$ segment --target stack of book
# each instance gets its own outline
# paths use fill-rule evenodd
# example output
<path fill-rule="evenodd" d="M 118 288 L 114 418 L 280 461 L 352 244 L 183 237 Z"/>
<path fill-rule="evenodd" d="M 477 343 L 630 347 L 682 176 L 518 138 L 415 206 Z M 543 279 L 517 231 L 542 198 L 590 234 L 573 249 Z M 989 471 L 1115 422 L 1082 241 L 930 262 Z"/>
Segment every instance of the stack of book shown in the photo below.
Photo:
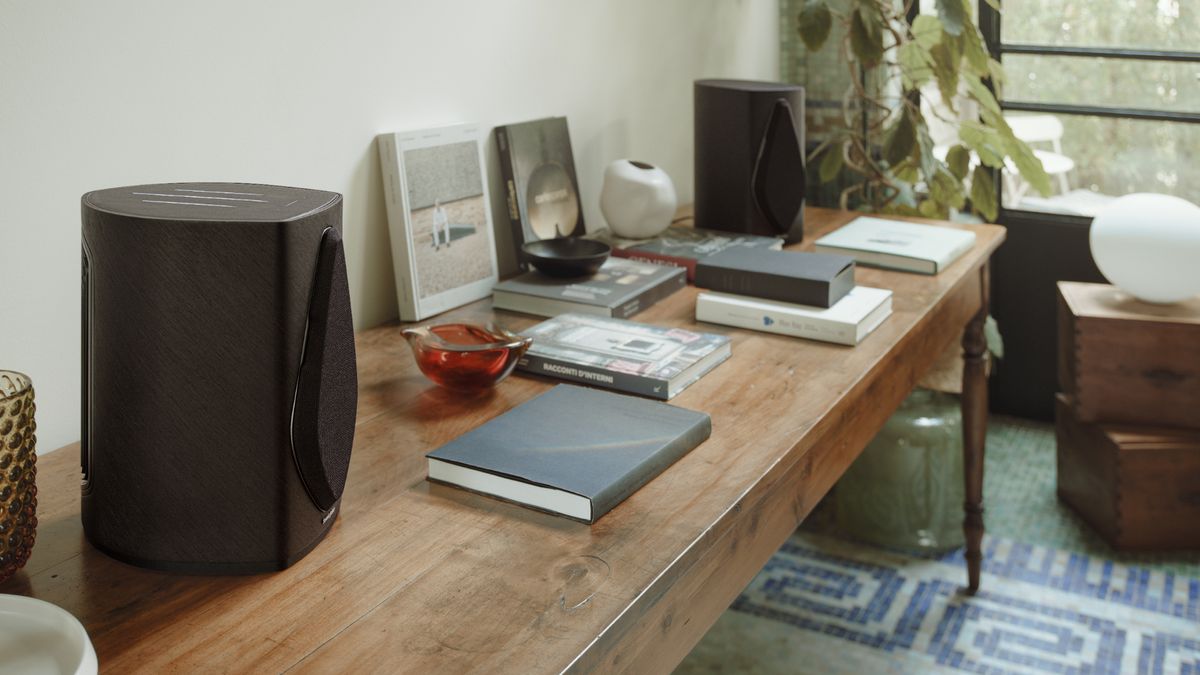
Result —
<path fill-rule="evenodd" d="M 975 235 L 968 231 L 873 218 L 860 218 L 815 242 L 818 253 L 803 253 L 741 248 L 726 250 L 699 261 L 696 266 L 695 285 L 708 290 L 697 298 L 696 320 L 847 345 L 857 345 L 892 313 L 892 291 L 855 285 L 855 263 L 906 271 L 936 274 L 971 248 Z"/>
<path fill-rule="evenodd" d="M 686 275 L 684 269 L 610 257 L 595 275 L 575 280 L 550 277 L 536 271 L 528 272 L 495 285 L 493 292 L 493 307 L 500 309 L 548 317 L 570 312 L 625 319 L 645 309 L 686 286 Z"/>

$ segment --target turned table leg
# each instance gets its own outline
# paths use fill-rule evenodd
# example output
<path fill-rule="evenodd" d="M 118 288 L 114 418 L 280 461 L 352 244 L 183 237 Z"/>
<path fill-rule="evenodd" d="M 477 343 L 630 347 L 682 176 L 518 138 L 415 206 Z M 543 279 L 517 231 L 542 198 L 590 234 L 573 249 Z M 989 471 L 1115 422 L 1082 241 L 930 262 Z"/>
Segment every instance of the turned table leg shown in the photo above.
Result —
<path fill-rule="evenodd" d="M 974 593 L 979 587 L 982 556 L 982 540 L 984 532 L 983 503 L 984 456 L 988 411 L 987 377 L 986 373 L 987 351 L 985 324 L 989 311 L 988 289 L 989 285 L 988 268 L 986 264 L 980 270 L 982 303 L 979 311 L 967 324 L 962 341 L 964 365 L 961 403 L 964 438 L 964 470 L 965 492 L 963 528 L 966 542 L 965 553 L 968 575 L 968 593 Z"/>

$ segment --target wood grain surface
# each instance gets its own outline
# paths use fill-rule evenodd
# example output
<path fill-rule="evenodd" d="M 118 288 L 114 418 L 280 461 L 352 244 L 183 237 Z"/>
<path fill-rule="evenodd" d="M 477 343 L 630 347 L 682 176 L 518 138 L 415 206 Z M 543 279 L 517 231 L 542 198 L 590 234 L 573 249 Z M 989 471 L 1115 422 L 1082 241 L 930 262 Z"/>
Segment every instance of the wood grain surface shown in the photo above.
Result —
<path fill-rule="evenodd" d="M 1104 284 L 1059 282 L 1059 386 L 1069 397 L 1079 420 L 1085 422 L 1178 427 L 1200 429 L 1200 296 L 1173 305 L 1155 305 L 1137 300 L 1115 287 Z"/>
<path fill-rule="evenodd" d="M 942 352 L 956 342 L 985 305 L 983 267 L 1005 234 L 998 226 L 973 226 L 979 237 L 973 250 L 938 276 L 926 276 L 859 268 L 858 284 L 894 289 L 894 314 L 856 348 L 707 325 L 700 328 L 733 337 L 733 357 L 675 398 L 672 404 L 712 414 L 714 435 L 591 527 L 425 481 L 425 453 L 550 387 L 552 381 L 516 374 L 488 393 L 470 398 L 439 389 L 419 374 L 397 324 L 375 328 L 358 335 L 360 393 L 354 453 L 340 517 L 323 544 L 286 572 L 246 577 L 192 577 L 142 570 L 114 561 L 85 544 L 80 526 L 78 451 L 72 447 L 40 459 L 39 538 L 28 566 L 0 588 L 0 593 L 28 594 L 58 604 L 79 617 L 88 629 L 105 672 L 447 672 L 670 671 L 833 484 Z M 635 317 L 641 322 L 692 328 L 696 290 L 690 286 Z M 437 322 L 497 320 L 521 330 L 540 319 L 492 311 L 488 300 L 437 317 Z M 855 214 L 809 208 L 805 250 L 819 234 L 848 222 Z"/>
<path fill-rule="evenodd" d="M 1175 428 L 1086 423 L 1078 419 L 1069 396 L 1061 393 L 1056 398 L 1057 454 L 1057 491 L 1060 498 L 1071 506 L 1115 548 L 1125 550 L 1200 550 L 1200 430 Z"/>

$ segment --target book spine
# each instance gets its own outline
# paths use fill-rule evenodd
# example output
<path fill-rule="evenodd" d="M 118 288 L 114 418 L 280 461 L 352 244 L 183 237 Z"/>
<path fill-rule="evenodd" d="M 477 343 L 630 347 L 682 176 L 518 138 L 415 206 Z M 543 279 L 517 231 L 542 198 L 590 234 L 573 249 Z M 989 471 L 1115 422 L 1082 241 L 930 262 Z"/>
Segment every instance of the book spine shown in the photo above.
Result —
<path fill-rule="evenodd" d="M 501 126 L 495 129 L 499 160 L 506 199 L 507 211 L 511 228 L 514 248 L 517 252 L 518 268 L 525 269 L 526 265 L 521 252 L 521 248 L 524 243 L 524 230 L 519 205 L 512 151 L 507 127 Z"/>
<path fill-rule="evenodd" d="M 708 265 L 701 263 L 696 267 L 695 280 L 696 286 L 718 292 L 819 307 L 830 307 L 830 302 L 828 285 L 802 279 L 741 269 L 733 269 Z"/>
<path fill-rule="evenodd" d="M 723 302 L 702 294 L 696 302 L 696 320 L 700 321 L 777 334 L 853 346 L 857 344 L 857 326 L 789 314 L 777 311 L 743 307 Z"/>
<path fill-rule="evenodd" d="M 388 220 L 394 274 L 400 319 L 407 321 L 419 320 L 416 300 L 409 261 L 409 231 L 405 206 L 402 198 L 403 192 L 400 163 L 401 159 L 394 133 L 378 136 L 377 142 L 379 149 L 384 190 L 386 213 Z"/>
<path fill-rule="evenodd" d="M 687 286 L 686 273 L 681 272 L 668 278 L 662 282 L 620 305 L 614 309 L 612 314 L 614 318 L 626 319 L 641 311 L 646 309 L 679 290 Z"/>
<path fill-rule="evenodd" d="M 712 431 L 711 417 L 704 415 L 687 430 L 665 445 L 657 452 L 618 481 L 607 487 L 592 499 L 592 523 L 643 486 L 680 458 L 709 438 Z"/>
<path fill-rule="evenodd" d="M 697 261 L 693 259 L 656 253 L 614 247 L 612 252 L 613 256 L 622 258 L 674 267 L 680 267 L 686 269 L 686 282 L 694 282 L 696 265 Z"/>
<path fill-rule="evenodd" d="M 546 358 L 535 354 L 527 354 L 518 361 L 517 369 L 522 371 L 549 377 L 662 400 L 668 400 L 668 383 L 664 380 L 626 373 L 615 372 L 599 367 L 574 363 L 557 359 Z"/>

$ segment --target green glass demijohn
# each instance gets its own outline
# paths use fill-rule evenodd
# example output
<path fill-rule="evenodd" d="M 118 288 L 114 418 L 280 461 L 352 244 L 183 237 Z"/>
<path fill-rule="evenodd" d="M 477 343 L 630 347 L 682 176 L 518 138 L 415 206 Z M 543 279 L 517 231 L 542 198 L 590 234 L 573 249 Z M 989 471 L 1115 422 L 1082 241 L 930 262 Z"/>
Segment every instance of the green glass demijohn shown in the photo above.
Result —
<path fill-rule="evenodd" d="M 919 388 L 909 396 L 836 485 L 835 496 L 837 525 L 840 530 L 856 538 L 881 545 L 923 549 L 947 549 L 963 545 L 962 521 L 964 497 L 961 412 L 958 396 Z"/>

